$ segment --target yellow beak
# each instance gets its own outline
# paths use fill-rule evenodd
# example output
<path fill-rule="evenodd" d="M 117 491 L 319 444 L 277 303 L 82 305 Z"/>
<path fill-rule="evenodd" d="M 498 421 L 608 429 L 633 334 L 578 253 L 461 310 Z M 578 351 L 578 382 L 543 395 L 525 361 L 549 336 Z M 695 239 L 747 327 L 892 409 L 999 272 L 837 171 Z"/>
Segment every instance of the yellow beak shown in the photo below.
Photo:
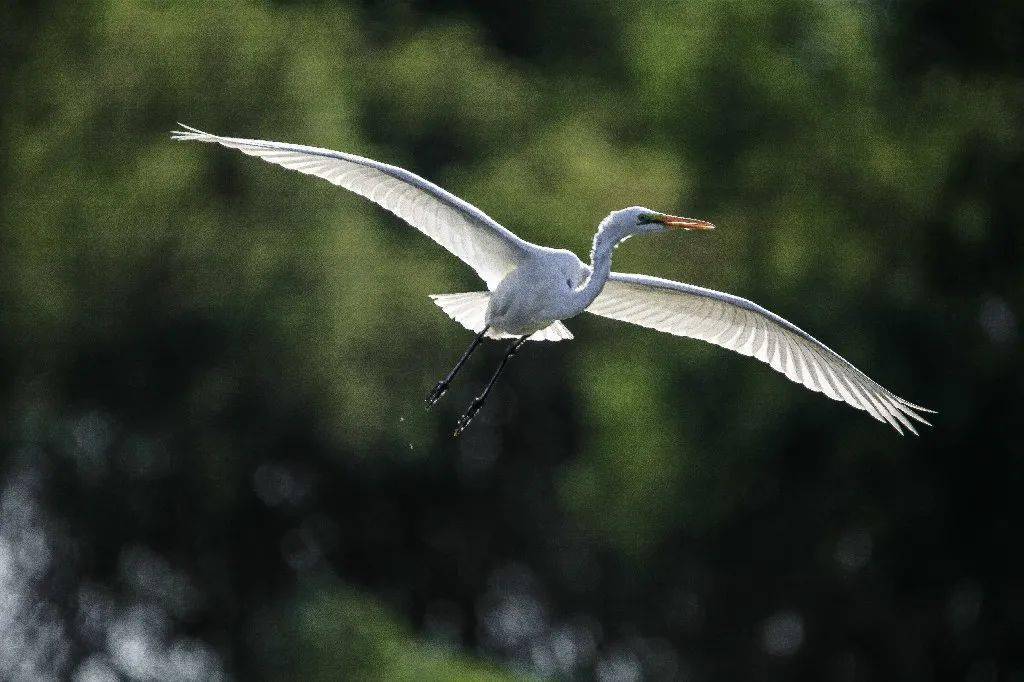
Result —
<path fill-rule="evenodd" d="M 697 219 L 663 214 L 660 214 L 656 220 L 661 223 L 668 229 L 699 230 L 710 230 L 715 229 L 715 225 L 709 222 Z"/>

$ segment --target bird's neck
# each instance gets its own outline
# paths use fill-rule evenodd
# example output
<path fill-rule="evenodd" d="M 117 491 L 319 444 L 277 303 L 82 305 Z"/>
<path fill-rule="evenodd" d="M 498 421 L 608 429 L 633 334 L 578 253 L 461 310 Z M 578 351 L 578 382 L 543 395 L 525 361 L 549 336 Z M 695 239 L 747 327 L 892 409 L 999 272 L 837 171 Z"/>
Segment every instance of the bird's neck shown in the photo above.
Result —
<path fill-rule="evenodd" d="M 595 235 L 591 252 L 591 274 L 587 281 L 577 292 L 578 304 L 583 309 L 589 306 L 602 290 L 611 272 L 612 253 L 616 247 L 623 239 L 612 230 L 601 228 Z"/>

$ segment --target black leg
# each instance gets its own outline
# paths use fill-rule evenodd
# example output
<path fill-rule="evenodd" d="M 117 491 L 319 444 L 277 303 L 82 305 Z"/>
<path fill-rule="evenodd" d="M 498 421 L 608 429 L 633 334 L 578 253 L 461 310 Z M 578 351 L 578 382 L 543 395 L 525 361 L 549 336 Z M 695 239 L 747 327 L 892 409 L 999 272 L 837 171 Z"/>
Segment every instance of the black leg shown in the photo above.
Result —
<path fill-rule="evenodd" d="M 440 381 L 436 385 L 426 399 L 428 405 L 432 406 L 437 403 L 447 390 L 449 385 L 468 358 L 482 341 L 489 327 L 485 326 L 483 330 L 478 333 L 468 348 L 459 359 L 451 371 Z"/>
<path fill-rule="evenodd" d="M 496 370 L 480 395 L 474 398 L 466 412 L 459 419 L 453 437 L 458 437 L 468 426 L 483 405 L 490 392 L 508 361 L 514 356 L 526 341 L 526 337 L 521 337 L 513 342 L 499 364 Z"/>

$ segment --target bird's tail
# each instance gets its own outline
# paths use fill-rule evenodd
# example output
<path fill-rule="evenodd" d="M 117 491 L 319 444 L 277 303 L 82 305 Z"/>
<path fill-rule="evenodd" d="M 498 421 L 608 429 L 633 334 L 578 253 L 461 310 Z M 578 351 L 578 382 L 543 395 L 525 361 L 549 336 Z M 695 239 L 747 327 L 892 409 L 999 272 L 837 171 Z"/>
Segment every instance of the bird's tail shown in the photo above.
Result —
<path fill-rule="evenodd" d="M 431 295 L 431 299 L 451 318 L 469 330 L 478 333 L 486 326 L 485 318 L 490 296 L 490 292 L 467 292 L 462 293 L 439 295 Z M 574 337 L 569 330 L 558 320 L 547 327 L 532 334 L 529 340 L 540 341 L 552 341 L 569 340 Z M 487 337 L 496 339 L 513 338 L 513 336 L 493 330 L 488 330 Z"/>

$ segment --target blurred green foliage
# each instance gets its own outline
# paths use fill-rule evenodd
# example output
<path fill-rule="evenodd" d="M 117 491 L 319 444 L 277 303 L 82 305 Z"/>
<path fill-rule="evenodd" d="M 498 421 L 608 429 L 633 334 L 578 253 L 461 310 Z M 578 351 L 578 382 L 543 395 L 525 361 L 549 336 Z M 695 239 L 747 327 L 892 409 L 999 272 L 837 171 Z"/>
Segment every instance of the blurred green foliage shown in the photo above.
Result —
<path fill-rule="evenodd" d="M 62 579 L 107 584 L 116 605 L 140 599 L 114 577 L 125 547 L 147 545 L 192 577 L 206 601 L 172 627 L 205 640 L 235 675 L 311 679 L 492 679 L 502 662 L 516 674 L 615 677 L 624 669 L 653 677 L 822 679 L 822 671 L 855 659 L 855 678 L 928 679 L 1003 664 L 1021 627 L 1020 552 L 1005 548 L 1019 528 L 1021 354 L 1020 185 L 1024 128 L 1020 14 L 978 11 L 977 16 L 915 3 L 728 2 L 574 3 L 482 8 L 469 3 L 68 3 L 4 9 L 0 290 L 5 475 L 38 469 L 42 502 L 75 539 Z M 449 437 L 454 418 L 496 358 L 480 354 L 438 410 L 423 411 L 421 399 L 469 339 L 426 296 L 481 287 L 469 271 L 398 220 L 354 195 L 221 149 L 172 143 L 167 134 L 177 120 L 223 134 L 299 142 L 359 153 L 410 168 L 470 201 L 527 239 L 587 253 L 595 225 L 608 211 L 635 204 L 712 219 L 721 228 L 712 234 L 631 241 L 616 252 L 616 269 L 690 281 L 751 298 L 809 330 L 895 392 L 940 411 L 922 439 L 900 439 L 865 416 L 806 392 L 744 357 L 604 320 L 571 320 L 576 342 L 529 347 L 462 442 Z M 588 618 L 597 650 L 564 663 L 538 632 L 509 644 L 489 636 L 485 593 L 495 570 L 526 564 L 551 624 Z M 757 648 L 758 624 L 778 609 L 798 610 L 805 631 L 799 656 L 774 658 Z M 965 583 L 985 595 L 969 634 L 921 627 L 943 616 Z M 868 533 L 872 567 L 853 577 L 831 565 L 850 529 Z M 299 472 L 313 482 L 298 498 L 260 494 L 265 472 Z M 439 645 L 428 627 L 436 600 L 456 605 L 452 639 Z M 96 647 L 78 637 L 58 674 L 67 674 Z M 73 591 L 43 596 L 74 611 L 80 597 Z M 315 558 L 298 564 L 288 548 L 296 536 Z M 679 615 L 698 603 L 697 626 Z"/>
<path fill-rule="evenodd" d="M 339 678 L 438 681 L 456 679 L 465 681 L 515 679 L 495 668 L 451 655 L 442 649 L 426 646 L 419 642 L 380 605 L 362 595 L 355 595 L 329 584 L 313 584 L 307 594 L 295 596 L 268 620 L 267 630 L 258 632 L 268 638 L 257 645 L 266 653 L 260 661 L 263 676 L 309 680 L 335 680 Z"/>

